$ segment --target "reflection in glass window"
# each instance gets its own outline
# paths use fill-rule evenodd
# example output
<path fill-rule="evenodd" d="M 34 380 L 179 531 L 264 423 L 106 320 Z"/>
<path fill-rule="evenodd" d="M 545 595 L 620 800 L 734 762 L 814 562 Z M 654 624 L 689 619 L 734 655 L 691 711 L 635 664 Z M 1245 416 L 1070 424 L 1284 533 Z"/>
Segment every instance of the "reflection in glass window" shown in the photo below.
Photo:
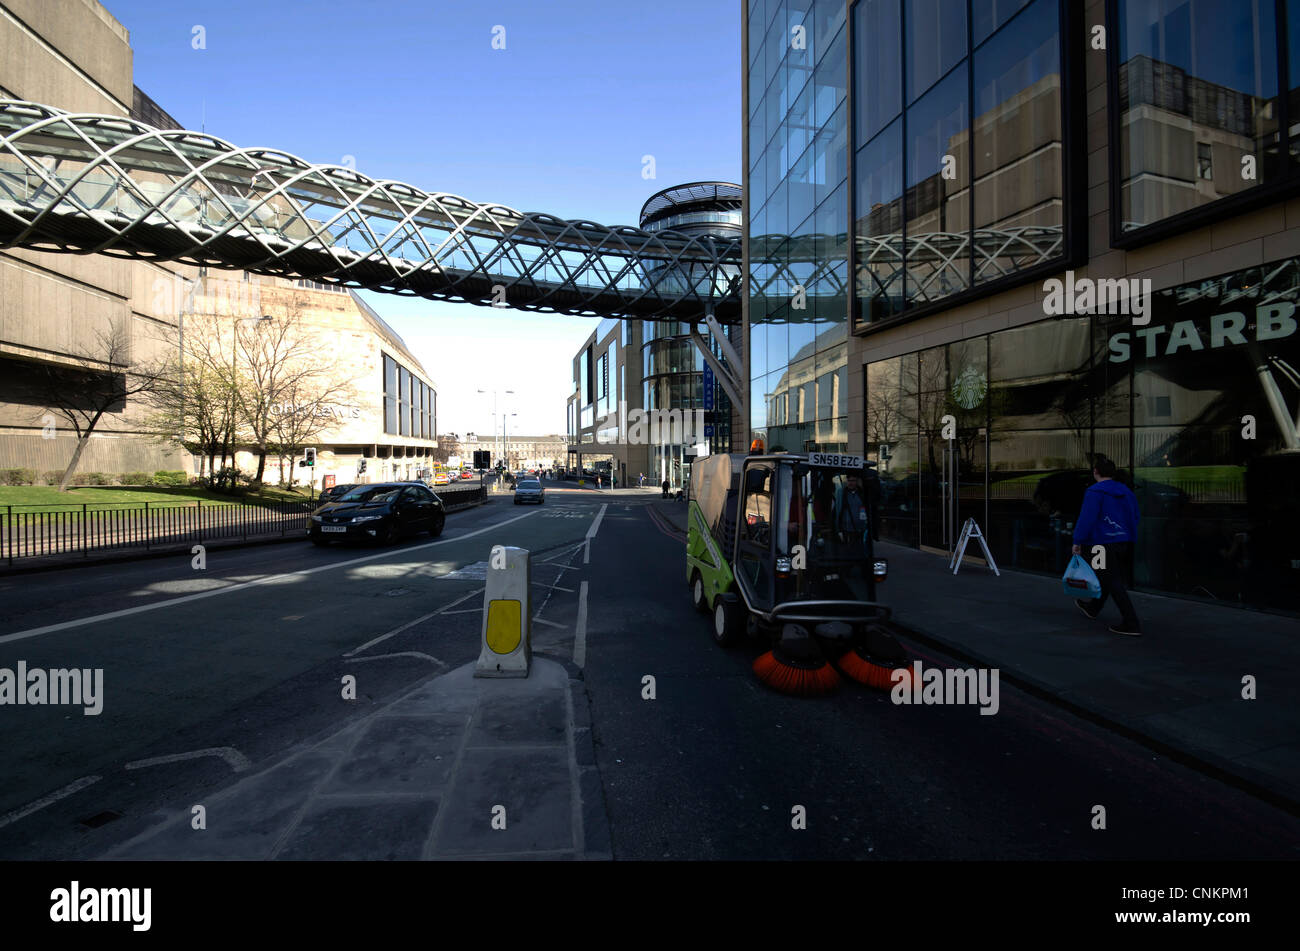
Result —
<path fill-rule="evenodd" d="M 1030 0 L 971 0 L 971 26 L 973 43 L 977 46 L 993 32 L 1004 24 L 1021 9 L 1028 4 Z"/>
<path fill-rule="evenodd" d="M 889 319 L 911 308 L 931 304 L 1064 257 L 1065 179 L 1060 14 L 1059 0 L 860 0 L 855 8 L 856 153 L 854 157 L 857 315 L 863 323 Z M 966 23 L 970 22 L 975 50 L 967 57 Z M 902 44 L 896 43 L 901 12 Z"/>
<path fill-rule="evenodd" d="M 1273 2 L 1233 0 L 1119 0 L 1119 30 L 1120 148 L 1113 157 L 1121 187 L 1121 230 L 1130 231 L 1279 179 L 1284 173 L 1280 163 L 1278 112 L 1279 69 L 1275 44 L 1276 28 Z M 1254 160 L 1255 178 L 1242 175 L 1244 157 Z M 1197 143 L 1209 143 L 1211 155 L 1205 162 Z M 1213 177 L 1201 177 L 1208 168 Z"/>
<path fill-rule="evenodd" d="M 900 17 L 899 0 L 860 0 L 855 9 L 854 33 L 855 37 L 855 95 L 856 117 L 855 134 L 859 141 L 867 141 L 898 116 L 902 109 L 901 86 L 902 81 Z"/>
<path fill-rule="evenodd" d="M 1013 27 L 997 34 L 974 54 L 975 229 L 989 229 L 1019 239 L 1004 243 L 1004 254 L 977 255 L 975 281 L 996 280 L 1023 266 L 1026 259 L 1035 264 L 1047 249 L 1058 248 L 1064 220 L 1064 168 L 1062 151 L 1060 58 L 1056 0 L 1038 0 L 1016 19 Z"/>
<path fill-rule="evenodd" d="M 913 102 L 951 69 L 966 55 L 967 33 L 967 0 L 904 0 L 904 16 L 906 39 L 907 79 L 907 102 Z"/>
<path fill-rule="evenodd" d="M 964 184 L 967 180 L 968 121 L 967 78 L 964 70 L 956 70 L 907 110 L 907 177 L 906 210 L 908 221 L 904 252 L 907 260 L 906 296 L 911 303 L 934 301 L 969 288 L 970 254 L 960 236 L 969 232 L 969 193 Z"/>
<path fill-rule="evenodd" d="M 860 319 L 869 322 L 895 315 L 902 307 L 901 237 L 903 220 L 903 168 L 902 123 L 900 118 L 859 150 L 855 165 L 856 179 L 855 194 L 858 244 L 857 263 L 857 290 Z"/>

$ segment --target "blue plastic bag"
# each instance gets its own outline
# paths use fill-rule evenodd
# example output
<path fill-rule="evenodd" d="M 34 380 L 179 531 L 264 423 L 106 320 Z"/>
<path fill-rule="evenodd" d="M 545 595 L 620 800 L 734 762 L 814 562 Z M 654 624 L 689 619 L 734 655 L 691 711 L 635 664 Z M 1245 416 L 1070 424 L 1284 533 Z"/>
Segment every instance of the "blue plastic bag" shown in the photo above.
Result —
<path fill-rule="evenodd" d="M 1074 598 L 1090 598 L 1094 599 L 1100 597 L 1101 587 L 1099 580 L 1087 561 L 1080 554 L 1074 554 L 1062 579 L 1064 592 Z"/>

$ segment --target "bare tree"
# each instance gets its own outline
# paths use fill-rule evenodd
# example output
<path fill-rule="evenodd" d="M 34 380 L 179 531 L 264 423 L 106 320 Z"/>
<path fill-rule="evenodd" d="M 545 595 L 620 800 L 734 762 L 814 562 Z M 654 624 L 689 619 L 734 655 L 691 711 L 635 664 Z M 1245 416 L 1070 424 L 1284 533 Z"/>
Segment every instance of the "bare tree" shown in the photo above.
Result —
<path fill-rule="evenodd" d="M 66 422 L 77 436 L 76 446 L 58 485 L 59 492 L 66 491 L 88 443 L 106 415 L 122 412 L 132 398 L 145 398 L 163 384 L 169 374 L 166 361 L 131 361 L 130 333 L 127 325 L 119 324 L 110 330 L 97 332 L 99 358 L 79 357 L 70 363 L 36 365 L 29 369 L 26 382 L 31 402 L 47 407 L 49 413 Z"/>
<path fill-rule="evenodd" d="M 235 412 L 240 402 L 234 391 L 248 386 L 247 380 L 237 373 L 222 339 L 218 317 L 189 315 L 184 341 L 184 353 L 173 364 L 152 395 L 153 411 L 145 426 L 161 443 L 181 443 L 185 450 L 200 458 L 199 475 L 207 474 L 210 484 L 221 488 L 228 478 L 227 456 L 233 465 L 233 443 L 240 426 Z"/>
<path fill-rule="evenodd" d="M 283 315 L 265 318 L 245 328 L 235 325 L 236 344 L 242 359 L 241 372 L 247 376 L 247 384 L 235 387 L 238 413 L 247 430 L 249 443 L 259 457 L 254 483 L 263 482 L 267 457 L 273 449 L 280 458 L 282 474 L 284 457 L 330 427 L 331 417 L 321 411 L 328 404 L 352 401 L 356 378 L 342 375 L 343 363 L 336 354 L 324 355 L 308 335 L 302 321 L 302 303 L 292 298 Z"/>

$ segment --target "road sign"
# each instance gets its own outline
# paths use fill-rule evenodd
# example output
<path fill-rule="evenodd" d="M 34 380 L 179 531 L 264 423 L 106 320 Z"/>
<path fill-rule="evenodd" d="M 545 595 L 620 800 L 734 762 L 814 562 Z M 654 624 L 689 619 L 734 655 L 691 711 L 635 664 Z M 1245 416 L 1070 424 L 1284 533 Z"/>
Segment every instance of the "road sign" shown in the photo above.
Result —
<path fill-rule="evenodd" d="M 702 385 L 703 407 L 706 411 L 714 409 L 713 389 L 714 391 L 714 375 L 710 364 L 706 361 L 703 368 Z"/>

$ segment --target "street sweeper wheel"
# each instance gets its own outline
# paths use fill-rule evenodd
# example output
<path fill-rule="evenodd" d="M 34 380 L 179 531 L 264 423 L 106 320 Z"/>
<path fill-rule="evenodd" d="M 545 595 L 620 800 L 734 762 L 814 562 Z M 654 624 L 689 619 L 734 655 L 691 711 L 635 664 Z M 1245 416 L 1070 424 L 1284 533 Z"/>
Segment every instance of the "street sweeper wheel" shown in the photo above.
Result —
<path fill-rule="evenodd" d="M 715 642 L 722 647 L 733 647 L 741 640 L 745 630 L 745 612 L 738 600 L 731 600 L 720 596 L 715 599 L 713 609 L 713 634 Z"/>
<path fill-rule="evenodd" d="M 691 581 L 691 590 L 692 604 L 696 611 L 703 613 L 708 612 L 708 604 L 704 589 L 704 585 L 700 571 L 694 571 Z"/>

